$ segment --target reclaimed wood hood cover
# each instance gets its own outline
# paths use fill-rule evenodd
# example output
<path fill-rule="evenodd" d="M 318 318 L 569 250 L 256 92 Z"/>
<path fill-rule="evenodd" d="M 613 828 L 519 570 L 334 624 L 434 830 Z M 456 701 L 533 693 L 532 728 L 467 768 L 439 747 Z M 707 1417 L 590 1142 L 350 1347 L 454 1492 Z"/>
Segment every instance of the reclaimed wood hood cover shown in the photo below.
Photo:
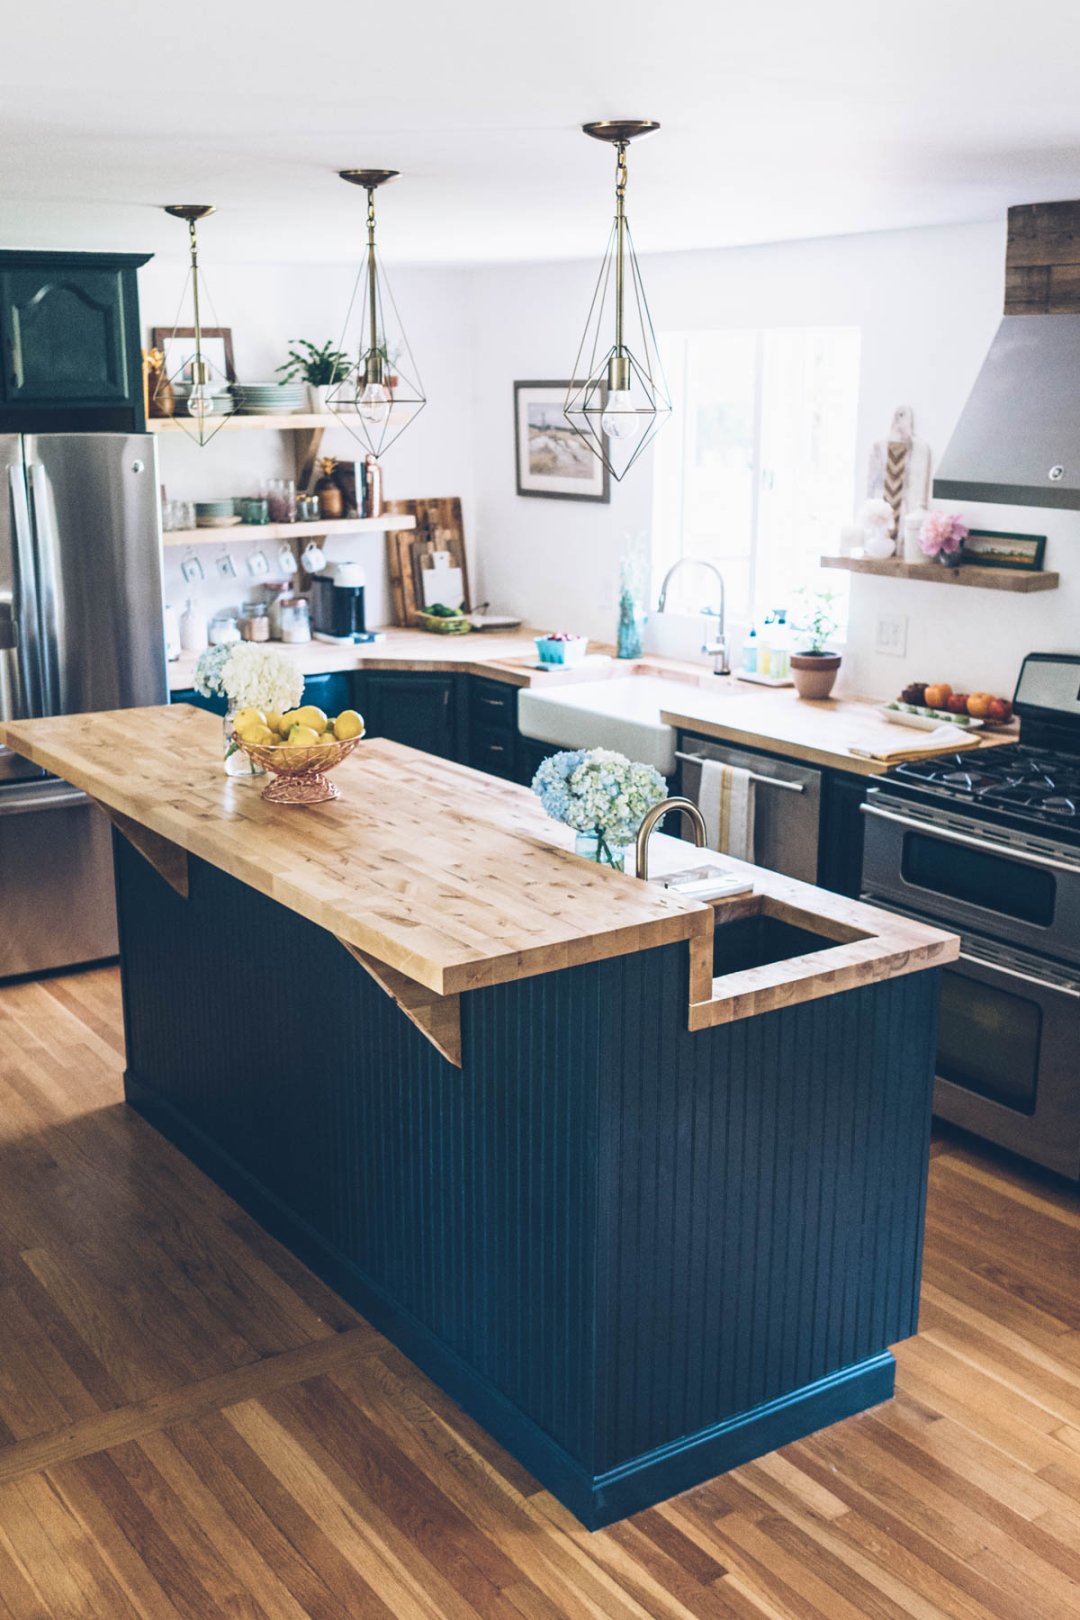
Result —
<path fill-rule="evenodd" d="M 933 488 L 936 497 L 1080 510 L 1080 285 L 1080 201 L 1021 206 L 1009 209 L 1005 314 L 941 462 Z"/>

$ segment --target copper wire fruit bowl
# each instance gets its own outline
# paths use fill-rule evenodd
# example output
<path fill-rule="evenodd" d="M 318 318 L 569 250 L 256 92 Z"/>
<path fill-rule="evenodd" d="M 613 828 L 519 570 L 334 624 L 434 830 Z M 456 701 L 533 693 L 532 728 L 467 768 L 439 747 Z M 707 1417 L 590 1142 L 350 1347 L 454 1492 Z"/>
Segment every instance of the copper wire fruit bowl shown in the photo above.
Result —
<path fill-rule="evenodd" d="M 347 740 L 315 745 L 298 745 L 285 742 L 267 745 L 245 743 L 235 731 L 232 740 L 255 763 L 272 775 L 260 795 L 269 802 L 286 805 L 314 805 L 340 798 L 340 789 L 325 776 L 350 754 L 363 739 L 363 734 Z"/>

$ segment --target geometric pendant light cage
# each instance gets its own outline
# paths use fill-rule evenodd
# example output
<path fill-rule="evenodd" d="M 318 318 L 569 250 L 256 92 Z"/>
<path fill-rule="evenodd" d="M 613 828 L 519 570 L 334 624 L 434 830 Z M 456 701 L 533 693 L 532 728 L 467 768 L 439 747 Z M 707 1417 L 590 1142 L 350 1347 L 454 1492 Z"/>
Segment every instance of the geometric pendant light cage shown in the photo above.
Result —
<path fill-rule="evenodd" d="M 656 132 L 660 124 L 650 120 L 610 120 L 583 125 L 583 133 L 616 146 L 616 211 L 569 388 L 563 405 L 568 422 L 617 481 L 621 479 L 644 452 L 671 414 L 671 402 L 625 209 L 627 178 L 626 150 L 630 140 Z"/>
<path fill-rule="evenodd" d="M 210 442 L 236 408 L 228 376 L 206 351 L 204 316 L 209 309 L 212 328 L 217 324 L 198 257 L 197 222 L 215 212 L 211 205 L 167 205 L 164 212 L 188 222 L 190 263 L 182 291 L 175 325 L 169 341 L 169 375 L 162 369 L 153 394 L 164 408 L 163 414 L 175 405 L 175 420 L 201 447 Z M 190 321 L 184 321 L 185 312 L 190 313 Z"/>
<path fill-rule="evenodd" d="M 398 171 L 363 169 L 340 171 L 341 178 L 367 191 L 367 244 L 350 301 L 339 349 L 354 360 L 345 377 L 336 383 L 326 403 L 369 454 L 378 459 L 418 416 L 426 401 L 416 364 L 377 250 L 375 235 L 375 189 L 397 177 Z"/>

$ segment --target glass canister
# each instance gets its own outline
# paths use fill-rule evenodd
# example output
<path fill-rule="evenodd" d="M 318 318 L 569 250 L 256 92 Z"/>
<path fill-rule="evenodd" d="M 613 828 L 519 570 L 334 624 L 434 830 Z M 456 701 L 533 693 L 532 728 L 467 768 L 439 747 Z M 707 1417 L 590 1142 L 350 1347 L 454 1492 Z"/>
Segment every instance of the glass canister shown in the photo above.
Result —
<path fill-rule="evenodd" d="M 294 644 L 306 643 L 311 641 L 311 631 L 309 607 L 305 597 L 287 597 L 280 600 L 279 611 L 282 642 Z"/>

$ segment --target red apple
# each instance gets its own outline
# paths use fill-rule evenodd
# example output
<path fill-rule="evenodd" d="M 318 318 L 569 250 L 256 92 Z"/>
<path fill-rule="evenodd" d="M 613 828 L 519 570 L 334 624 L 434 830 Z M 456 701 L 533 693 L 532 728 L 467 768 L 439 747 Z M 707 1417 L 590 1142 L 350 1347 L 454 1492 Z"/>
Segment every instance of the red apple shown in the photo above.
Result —
<path fill-rule="evenodd" d="M 1001 698 L 995 697 L 990 699 L 988 717 L 998 723 L 1004 723 L 1010 720 L 1012 716 L 1013 708 L 1011 701 Z"/>
<path fill-rule="evenodd" d="M 945 707 L 951 712 L 955 714 L 967 714 L 968 694 L 958 693 L 954 693 L 948 697 Z"/>

